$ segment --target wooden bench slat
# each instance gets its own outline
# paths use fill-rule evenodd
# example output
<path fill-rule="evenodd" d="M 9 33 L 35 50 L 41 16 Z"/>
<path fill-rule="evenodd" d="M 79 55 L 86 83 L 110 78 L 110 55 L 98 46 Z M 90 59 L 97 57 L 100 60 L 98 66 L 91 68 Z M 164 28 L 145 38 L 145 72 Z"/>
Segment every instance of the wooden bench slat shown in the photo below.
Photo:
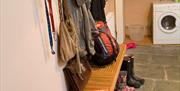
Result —
<path fill-rule="evenodd" d="M 121 44 L 120 47 L 120 51 L 116 59 L 116 61 L 104 68 L 92 68 L 92 73 L 84 90 L 85 91 L 114 91 L 114 89 L 119 73 L 122 62 L 123 59 L 126 51 L 126 46 L 125 44 Z"/>

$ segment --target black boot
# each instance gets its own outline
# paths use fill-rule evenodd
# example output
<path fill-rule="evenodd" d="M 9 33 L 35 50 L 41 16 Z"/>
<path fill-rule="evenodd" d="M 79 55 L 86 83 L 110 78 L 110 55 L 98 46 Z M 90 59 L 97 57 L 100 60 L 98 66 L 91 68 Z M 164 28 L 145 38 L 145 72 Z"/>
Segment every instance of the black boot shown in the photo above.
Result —
<path fill-rule="evenodd" d="M 132 68 L 132 75 L 133 79 L 137 80 L 138 81 L 142 84 L 144 84 L 145 80 L 135 75 L 134 68 L 134 56 L 132 55 L 133 56 L 129 56 Z"/>
<path fill-rule="evenodd" d="M 121 69 L 122 70 L 128 71 L 127 72 L 127 85 L 132 87 L 139 88 L 140 88 L 141 84 L 140 82 L 135 80 L 134 78 L 133 80 L 132 73 L 132 66 L 130 60 L 130 58 L 128 57 L 124 57 L 123 62 Z"/>

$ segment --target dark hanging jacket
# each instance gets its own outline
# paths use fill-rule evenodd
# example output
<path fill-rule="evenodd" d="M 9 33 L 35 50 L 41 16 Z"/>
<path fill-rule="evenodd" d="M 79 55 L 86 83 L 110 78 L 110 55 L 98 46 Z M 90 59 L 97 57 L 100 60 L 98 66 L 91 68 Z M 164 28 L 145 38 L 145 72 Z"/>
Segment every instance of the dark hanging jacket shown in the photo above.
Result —
<path fill-rule="evenodd" d="M 106 22 L 105 11 L 104 10 L 106 2 L 105 0 L 92 0 L 91 7 L 91 12 L 93 17 L 95 21 L 101 21 Z"/>

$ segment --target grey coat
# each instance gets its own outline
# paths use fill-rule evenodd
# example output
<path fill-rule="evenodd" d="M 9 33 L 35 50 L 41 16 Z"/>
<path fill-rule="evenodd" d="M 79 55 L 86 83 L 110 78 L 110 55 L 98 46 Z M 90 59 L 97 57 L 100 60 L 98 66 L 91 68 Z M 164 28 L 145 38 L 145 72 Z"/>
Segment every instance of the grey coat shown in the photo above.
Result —
<path fill-rule="evenodd" d="M 68 2 L 67 6 L 70 12 L 69 12 L 73 19 L 75 23 L 77 29 L 77 33 L 79 38 L 79 42 L 80 50 L 79 48 L 80 55 L 81 57 L 86 55 L 89 54 L 93 55 L 95 52 L 94 48 L 94 44 L 92 36 L 92 33 L 95 32 L 96 29 L 94 20 L 90 12 L 90 0 L 67 0 Z"/>

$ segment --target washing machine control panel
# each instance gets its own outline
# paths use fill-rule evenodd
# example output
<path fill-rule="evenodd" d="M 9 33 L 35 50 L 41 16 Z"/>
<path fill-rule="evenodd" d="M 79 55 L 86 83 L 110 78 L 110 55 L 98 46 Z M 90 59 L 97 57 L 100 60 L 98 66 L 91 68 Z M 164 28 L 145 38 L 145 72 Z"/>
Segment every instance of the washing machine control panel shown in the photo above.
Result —
<path fill-rule="evenodd" d="M 165 11 L 169 11 L 176 10 L 180 10 L 180 3 L 173 3 L 169 4 L 154 4 L 154 11 L 158 11 L 156 12 L 160 11 L 158 12 Z"/>

